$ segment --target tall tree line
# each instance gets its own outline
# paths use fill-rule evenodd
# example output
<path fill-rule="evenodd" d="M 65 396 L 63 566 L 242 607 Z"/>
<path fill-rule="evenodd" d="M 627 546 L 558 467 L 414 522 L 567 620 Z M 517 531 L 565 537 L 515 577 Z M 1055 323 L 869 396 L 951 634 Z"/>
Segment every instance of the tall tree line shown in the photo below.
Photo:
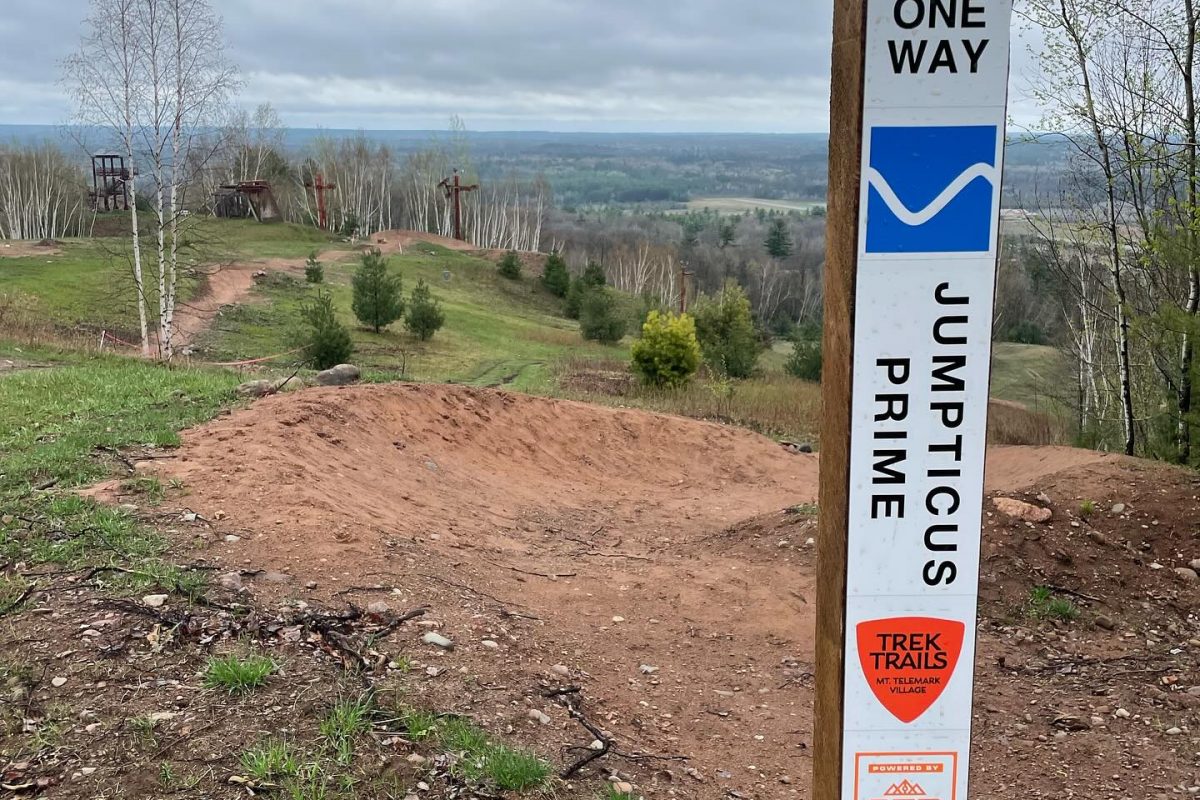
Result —
<path fill-rule="evenodd" d="M 1145 453 L 1187 462 L 1193 460 L 1197 317 L 1200 302 L 1200 152 L 1197 141 L 1196 54 L 1200 12 L 1194 0 L 1025 0 L 1020 7 L 1028 21 L 1042 30 L 1037 97 L 1047 112 L 1040 128 L 1058 132 L 1071 143 L 1074 162 L 1059 192 L 1044 199 L 1038 227 L 1040 255 L 1056 273 L 1070 333 L 1069 350 L 1075 362 L 1081 423 L 1093 443 L 1131 453 Z"/>
<path fill-rule="evenodd" d="M 0 239 L 41 240 L 85 235 L 91 217 L 87 208 L 87 191 L 83 171 L 58 148 L 48 144 L 28 147 L 0 147 Z"/>
<path fill-rule="evenodd" d="M 228 131 L 226 157 L 210 174 L 209 185 L 230 181 L 269 180 L 287 220 L 303 224 L 320 224 L 315 189 L 318 179 L 337 187 L 326 194 L 328 230 L 366 237 L 391 229 L 411 229 L 447 236 L 453 235 L 453 209 L 450 198 L 438 185 L 458 168 L 463 184 L 481 184 L 471 160 L 460 120 L 452 120 L 452 138 L 401 158 L 384 144 L 373 142 L 363 133 L 348 137 L 319 137 L 301 152 L 289 153 L 284 146 L 284 133 L 277 114 L 268 106 L 261 107 L 252 115 L 240 115 Z M 535 251 L 542 247 L 543 227 L 552 202 L 551 190 L 545 180 L 508 177 L 486 181 L 475 191 L 462 195 L 464 237 L 478 247 Z"/>
<path fill-rule="evenodd" d="M 678 302 L 685 273 L 689 293 L 716 292 L 732 279 L 746 289 L 760 324 L 783 332 L 797 324 L 820 323 L 821 284 L 824 255 L 824 217 L 818 213 L 771 213 L 766 211 L 729 215 L 704 210 L 685 213 L 631 214 L 616 209 L 592 213 L 554 213 L 546 225 L 549 249 L 562 251 L 577 271 L 590 261 L 602 265 L 612 286 L 636 295 L 648 295 L 670 306 Z"/>

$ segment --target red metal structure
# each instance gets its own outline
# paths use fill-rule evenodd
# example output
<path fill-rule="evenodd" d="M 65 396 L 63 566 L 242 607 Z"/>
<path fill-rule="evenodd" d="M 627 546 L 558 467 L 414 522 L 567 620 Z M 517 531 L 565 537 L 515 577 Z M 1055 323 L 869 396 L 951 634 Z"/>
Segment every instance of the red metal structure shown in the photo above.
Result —
<path fill-rule="evenodd" d="M 337 184 L 326 182 L 323 173 L 316 173 L 313 181 L 305 183 L 306 188 L 313 188 L 316 199 L 319 227 L 324 230 L 328 230 L 328 207 L 326 197 L 326 193 L 337 189 Z"/>
<path fill-rule="evenodd" d="M 688 278 L 694 276 L 694 272 L 688 269 L 685 262 L 680 269 L 680 315 L 687 313 L 688 301 L 687 290 Z"/>
<path fill-rule="evenodd" d="M 480 188 L 478 184 L 463 186 L 461 182 L 459 171 L 455 168 L 452 179 L 444 179 L 439 185 L 445 192 L 447 198 L 453 200 L 453 235 L 456 240 L 465 241 L 462 229 L 462 221 L 461 198 L 462 193 L 475 191 Z"/>
<path fill-rule="evenodd" d="M 127 210 L 129 206 L 129 182 L 132 177 L 130 170 L 126 168 L 124 156 L 111 154 L 98 154 L 93 157 L 93 189 L 90 194 L 92 208 L 97 211 L 108 211 Z"/>

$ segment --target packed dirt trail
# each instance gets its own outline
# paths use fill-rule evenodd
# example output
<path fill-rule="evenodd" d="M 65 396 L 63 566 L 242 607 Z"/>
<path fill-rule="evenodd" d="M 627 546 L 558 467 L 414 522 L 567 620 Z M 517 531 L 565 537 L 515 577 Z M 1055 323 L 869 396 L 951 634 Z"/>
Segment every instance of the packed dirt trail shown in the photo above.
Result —
<path fill-rule="evenodd" d="M 305 259 L 274 258 L 249 261 L 239 261 L 214 266 L 206 269 L 199 291 L 188 302 L 178 302 L 174 319 L 174 347 L 181 350 L 191 346 L 210 327 L 222 308 L 252 301 L 257 276 L 271 272 L 303 277 Z M 324 261 L 333 262 L 341 261 L 354 256 L 353 250 L 323 250 L 318 256 Z"/>
<path fill-rule="evenodd" d="M 193 532 L 205 558 L 224 568 L 281 571 L 287 579 L 253 591 L 324 603 L 384 601 L 397 609 L 432 606 L 426 621 L 457 644 L 450 653 L 423 645 L 416 629 L 404 650 L 420 671 L 419 698 L 437 711 L 467 713 L 493 731 L 510 731 L 550 755 L 593 738 L 541 692 L 567 683 L 581 686 L 587 712 L 631 759 L 611 755 L 590 773 L 631 777 L 647 797 L 806 798 L 811 744 L 817 461 L 745 430 L 672 417 L 460 387 L 392 385 L 311 390 L 271 397 L 183 435 L 183 447 L 171 458 L 145 466 L 187 487 L 179 507 L 200 514 Z M 1040 528 L 988 514 L 981 655 L 977 773 L 986 798 L 1133 797 L 1103 783 L 1125 763 L 1139 779 L 1168 788 L 1189 781 L 1187 737 L 1164 740 L 1139 724 L 1127 739 L 1107 731 L 1088 741 L 1060 738 L 1059 716 L 1095 718 L 1102 703 L 1134 706 L 1134 698 L 1095 698 L 1087 666 L 1102 657 L 1139 652 L 1149 624 L 1171 643 L 1200 637 L 1187 612 L 1196 590 L 1146 566 L 1151 558 L 1173 567 L 1183 558 L 1196 516 L 1195 489 L 1184 474 L 1095 453 L 1061 448 L 1001 448 L 991 453 L 988 491 L 1057 503 L 1056 522 Z M 1112 627 L 1081 632 L 1029 621 L 1019 611 L 1033 585 L 1071 585 Z M 1072 514 L 1084 492 L 1102 504 L 1111 497 L 1154 508 L 1154 541 L 1121 548 L 1107 523 L 1139 529 L 1122 516 L 1091 523 Z M 1150 684 L 1163 674 L 1184 674 L 1182 689 L 1195 677 L 1177 654 L 1151 664 Z M 1064 770 L 1095 791 L 1060 792 Z M 1105 678 L 1106 691 L 1123 695 L 1131 678 Z M 1193 712 L 1184 708 L 1170 714 L 1173 727 Z M 1063 769 L 1055 760 L 1070 757 L 1080 763 Z M 1079 661 L 1060 674 L 1065 656 Z"/>

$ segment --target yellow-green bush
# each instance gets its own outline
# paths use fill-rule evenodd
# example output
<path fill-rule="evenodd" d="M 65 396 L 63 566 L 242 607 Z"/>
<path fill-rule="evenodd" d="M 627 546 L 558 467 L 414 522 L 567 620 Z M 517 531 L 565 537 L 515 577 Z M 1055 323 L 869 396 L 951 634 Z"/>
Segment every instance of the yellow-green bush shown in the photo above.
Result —
<path fill-rule="evenodd" d="M 682 385 L 698 370 L 701 358 L 701 351 L 693 318 L 685 314 L 680 316 L 651 310 L 644 325 L 641 339 L 633 343 L 631 350 L 633 371 L 647 384 L 660 387 Z"/>

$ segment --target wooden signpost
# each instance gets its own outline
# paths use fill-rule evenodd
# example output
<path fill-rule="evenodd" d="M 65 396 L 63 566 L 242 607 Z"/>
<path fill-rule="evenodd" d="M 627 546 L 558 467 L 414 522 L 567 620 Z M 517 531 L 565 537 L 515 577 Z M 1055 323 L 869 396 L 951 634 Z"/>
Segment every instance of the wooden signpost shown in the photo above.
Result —
<path fill-rule="evenodd" d="M 967 800 L 983 481 L 1002 166 L 1004 151 L 1012 0 L 837 0 L 835 7 L 826 280 L 817 639 L 817 684 L 813 800 Z"/>

